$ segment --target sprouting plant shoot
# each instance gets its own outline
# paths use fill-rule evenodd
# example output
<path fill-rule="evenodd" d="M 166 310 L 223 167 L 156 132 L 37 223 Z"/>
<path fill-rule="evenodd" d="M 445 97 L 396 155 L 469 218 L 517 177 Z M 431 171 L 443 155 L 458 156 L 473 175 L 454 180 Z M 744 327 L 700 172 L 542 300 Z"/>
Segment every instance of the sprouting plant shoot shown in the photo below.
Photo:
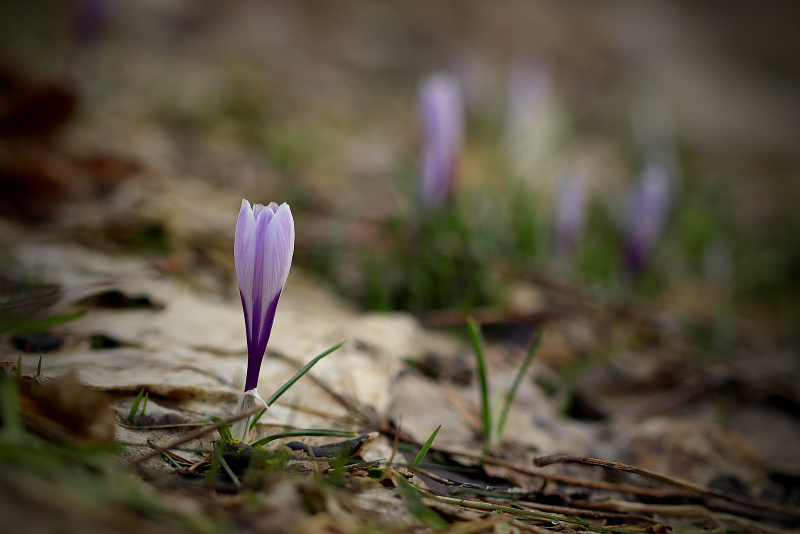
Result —
<path fill-rule="evenodd" d="M 38 377 L 41 376 L 41 369 L 42 357 L 40 354 L 37 366 L 36 375 L 34 376 Z"/>
<path fill-rule="evenodd" d="M 232 436 L 229 427 L 222 425 L 217 430 L 220 436 L 223 441 L 232 441 Z M 214 416 L 209 416 L 210 420 L 215 423 L 221 423 L 222 419 L 218 417 Z"/>
<path fill-rule="evenodd" d="M 484 342 L 480 326 L 474 318 L 469 317 L 467 321 L 477 362 L 479 386 L 481 397 L 481 416 L 484 439 L 483 453 L 486 454 L 490 445 L 498 443 L 502 438 L 508 414 L 523 378 L 534 358 L 543 337 L 543 332 L 539 333 L 533 342 L 516 376 L 513 384 L 506 395 L 503 406 L 497 421 L 493 421 L 488 383 L 488 376 L 484 354 Z"/>
<path fill-rule="evenodd" d="M 206 475 L 206 484 L 210 485 L 217 475 L 220 467 L 222 467 L 228 476 L 237 488 L 242 488 L 242 483 L 225 460 L 222 453 L 222 449 L 219 443 L 216 443 L 213 448 L 213 460 L 211 463 L 211 467 Z"/>
<path fill-rule="evenodd" d="M 421 448 L 419 452 L 415 458 L 412 462 L 412 465 L 419 465 L 427 454 L 433 443 L 433 442 L 442 426 L 440 424 L 434 431 L 425 443 Z"/>
<path fill-rule="evenodd" d="M 502 438 L 506 420 L 512 404 L 523 378 L 532 362 L 544 336 L 544 331 L 540 331 L 534 340 L 519 371 L 516 376 L 513 384 L 507 394 L 504 405 L 502 409 L 497 423 L 496 432 L 496 437 L 499 442 Z"/>
<path fill-rule="evenodd" d="M 485 455 L 488 451 L 488 447 L 492 437 L 492 430 L 488 380 L 484 356 L 484 342 L 480 326 L 474 318 L 468 316 L 467 321 L 476 358 L 477 368 L 481 399 L 481 415 L 482 427 L 484 438 L 484 446 L 483 451 Z"/>
<path fill-rule="evenodd" d="M 131 424 L 133 422 L 137 412 L 140 404 L 145 393 L 144 389 L 141 389 L 137 396 L 132 404 L 131 409 L 128 416 L 128 420 Z M 142 412 L 144 414 L 144 408 Z"/>

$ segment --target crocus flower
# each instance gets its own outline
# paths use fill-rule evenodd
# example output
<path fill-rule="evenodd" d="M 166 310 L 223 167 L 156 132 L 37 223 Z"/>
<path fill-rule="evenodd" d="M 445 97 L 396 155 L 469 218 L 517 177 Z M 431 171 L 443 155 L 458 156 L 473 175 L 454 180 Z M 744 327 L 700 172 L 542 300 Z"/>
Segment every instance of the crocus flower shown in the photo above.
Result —
<path fill-rule="evenodd" d="M 244 392 L 237 411 L 241 412 L 249 410 L 255 399 L 261 400 L 256 390 L 260 368 L 272 327 L 278 302 L 290 270 L 295 240 L 294 222 L 289 206 L 285 203 L 279 206 L 273 202 L 266 206 L 257 204 L 252 207 L 247 200 L 243 200 L 235 231 L 234 254 L 236 272 L 244 314 L 248 349 L 248 361 Z M 249 424 L 249 418 L 234 427 L 235 437 L 242 430 L 242 441 L 246 437 Z"/>
<path fill-rule="evenodd" d="M 578 176 L 569 176 L 561 182 L 558 194 L 554 225 L 554 245 L 556 254 L 563 256 L 573 252 L 581 238 L 584 230 L 586 214 L 586 197 L 582 178 Z"/>
<path fill-rule="evenodd" d="M 664 168 L 654 164 L 648 164 L 641 179 L 631 194 L 624 229 L 624 263 L 627 273 L 632 276 L 640 274 L 660 240 L 666 223 L 670 205 L 671 190 L 669 177 Z"/>
<path fill-rule="evenodd" d="M 463 142 L 463 106 L 461 92 L 458 82 L 452 75 L 439 74 L 430 77 L 420 87 L 420 116 L 423 139 L 423 157 L 421 175 L 421 195 L 423 204 L 428 208 L 437 209 L 452 198 L 455 192 L 455 180 Z"/>
<path fill-rule="evenodd" d="M 108 22 L 111 5 L 111 0 L 79 0 L 75 5 L 74 25 L 73 29 L 74 33 L 74 38 L 78 46 L 92 45 L 99 39 L 106 28 Z"/>
<path fill-rule="evenodd" d="M 108 28 L 111 18 L 114 0 L 77 0 L 74 4 L 74 9 L 71 48 L 67 57 L 65 76 L 69 82 L 80 84 L 85 83 L 96 66 L 100 47 L 102 39 Z"/>

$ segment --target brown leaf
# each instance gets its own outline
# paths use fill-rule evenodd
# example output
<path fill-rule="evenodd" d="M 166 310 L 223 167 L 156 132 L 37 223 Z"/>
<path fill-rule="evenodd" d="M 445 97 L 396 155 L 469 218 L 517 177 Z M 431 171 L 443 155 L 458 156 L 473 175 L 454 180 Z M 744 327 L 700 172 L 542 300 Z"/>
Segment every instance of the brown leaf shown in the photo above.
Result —
<path fill-rule="evenodd" d="M 50 437 L 66 435 L 71 438 L 86 442 L 107 442 L 113 440 L 115 428 L 107 396 L 91 389 L 79 381 L 75 373 L 68 373 L 51 380 L 42 380 L 38 378 L 24 377 L 22 391 L 22 414 L 31 422 L 34 429 Z"/>

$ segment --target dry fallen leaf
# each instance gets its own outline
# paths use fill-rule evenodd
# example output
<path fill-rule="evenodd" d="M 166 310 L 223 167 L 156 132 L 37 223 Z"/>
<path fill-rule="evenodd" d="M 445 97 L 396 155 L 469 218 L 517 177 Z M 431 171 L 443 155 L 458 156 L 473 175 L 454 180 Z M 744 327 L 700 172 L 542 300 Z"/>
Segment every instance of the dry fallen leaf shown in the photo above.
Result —
<path fill-rule="evenodd" d="M 108 397 L 102 393 L 90 389 L 79 381 L 75 373 L 70 372 L 49 380 L 41 380 L 37 377 L 24 377 L 21 386 L 21 408 L 23 416 L 29 420 L 34 430 L 43 434 L 47 437 L 57 439 L 64 436 L 83 442 L 108 443 L 114 438 L 116 425 L 112 415 Z"/>

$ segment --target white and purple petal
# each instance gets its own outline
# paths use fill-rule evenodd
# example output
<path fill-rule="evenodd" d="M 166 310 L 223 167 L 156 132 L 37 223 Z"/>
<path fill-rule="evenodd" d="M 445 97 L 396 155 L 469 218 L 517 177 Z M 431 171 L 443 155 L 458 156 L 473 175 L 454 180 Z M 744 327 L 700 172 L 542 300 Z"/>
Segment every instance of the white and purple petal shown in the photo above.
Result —
<path fill-rule="evenodd" d="M 273 202 L 266 206 L 257 204 L 251 208 L 249 202 L 243 200 L 236 228 L 234 248 L 235 265 L 245 319 L 248 349 L 248 363 L 245 390 L 254 389 L 257 385 L 259 370 L 271 331 L 279 298 L 288 276 L 294 248 L 294 224 L 289 206 L 285 203 L 279 206 Z"/>
<path fill-rule="evenodd" d="M 650 163 L 646 168 L 642 178 L 634 190 L 629 201 L 627 217 L 625 224 L 625 243 L 624 258 L 626 270 L 633 275 L 638 275 L 642 270 L 661 239 L 668 218 L 672 192 L 671 188 L 670 177 L 664 168 Z"/>
<path fill-rule="evenodd" d="M 421 173 L 421 191 L 423 204 L 431 208 L 437 208 L 452 197 L 455 191 L 455 181 L 458 162 L 463 142 L 463 106 L 460 88 L 457 79 L 448 75 L 439 74 L 430 77 L 420 87 L 420 117 L 423 139 L 423 157 Z"/>
<path fill-rule="evenodd" d="M 586 215 L 586 197 L 582 175 L 573 175 L 562 180 L 559 189 L 556 208 L 554 235 L 555 250 L 557 254 L 563 256 L 573 252 L 581 239 L 584 231 Z"/>
<path fill-rule="evenodd" d="M 234 245 L 234 252 L 235 268 L 246 322 L 248 342 L 252 335 L 251 331 L 252 325 L 249 319 L 252 308 L 252 301 L 255 258 L 255 221 L 252 208 L 247 200 L 243 200 L 236 226 Z"/>

